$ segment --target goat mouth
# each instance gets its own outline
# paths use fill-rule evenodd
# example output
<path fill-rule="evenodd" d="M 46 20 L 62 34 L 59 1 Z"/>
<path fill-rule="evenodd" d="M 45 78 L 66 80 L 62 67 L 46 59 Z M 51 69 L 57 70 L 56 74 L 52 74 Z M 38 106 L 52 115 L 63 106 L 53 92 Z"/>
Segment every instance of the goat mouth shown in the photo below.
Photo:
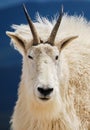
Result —
<path fill-rule="evenodd" d="M 50 99 L 51 98 L 43 97 L 39 97 L 40 100 L 46 101 Z"/>

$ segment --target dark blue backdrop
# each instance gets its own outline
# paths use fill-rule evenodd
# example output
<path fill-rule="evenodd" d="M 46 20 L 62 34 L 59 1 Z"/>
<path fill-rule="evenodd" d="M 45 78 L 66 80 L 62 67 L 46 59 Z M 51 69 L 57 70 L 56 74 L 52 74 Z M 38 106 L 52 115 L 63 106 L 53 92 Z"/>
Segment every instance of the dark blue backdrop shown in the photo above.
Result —
<path fill-rule="evenodd" d="M 26 24 L 27 22 L 24 15 L 22 8 L 22 4 L 21 2 L 15 3 L 14 1 L 14 4 L 9 4 L 11 5 L 6 6 L 7 5 L 5 2 L 5 6 L 0 6 L 0 130 L 9 130 L 9 123 L 10 117 L 13 111 L 13 107 L 17 98 L 17 92 L 18 84 L 20 79 L 21 69 L 21 60 L 22 58 L 19 53 L 12 48 L 9 44 L 10 40 L 6 35 L 5 32 L 6 30 L 13 31 L 10 27 L 13 24 L 19 24 L 24 23 Z M 37 2 L 27 1 L 26 4 L 27 7 L 32 19 L 36 18 L 35 17 L 35 12 L 37 12 L 37 11 L 43 16 L 45 16 L 49 18 L 49 19 L 60 10 L 60 7 L 62 3 L 64 6 L 64 10 L 66 13 L 67 11 L 69 15 L 73 15 L 75 14 L 80 15 L 80 14 L 85 16 L 87 20 L 90 20 L 90 5 L 89 1 L 83 2 L 85 1 L 79 2 L 80 1 L 74 2 L 75 1 L 68 2 L 70 1 L 64 1 L 64 2 L 59 0 L 51 2 L 48 0 L 48 2 Z M 21 0 L 23 1 L 25 0 Z"/>

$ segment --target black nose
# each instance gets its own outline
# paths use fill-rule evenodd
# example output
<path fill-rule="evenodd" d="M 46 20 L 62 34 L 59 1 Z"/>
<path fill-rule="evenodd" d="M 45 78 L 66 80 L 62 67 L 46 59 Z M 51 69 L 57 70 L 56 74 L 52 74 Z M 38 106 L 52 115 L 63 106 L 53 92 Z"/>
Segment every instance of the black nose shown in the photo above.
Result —
<path fill-rule="evenodd" d="M 38 87 L 38 91 L 43 95 L 46 96 L 52 93 L 53 92 L 53 88 L 44 88 Z"/>

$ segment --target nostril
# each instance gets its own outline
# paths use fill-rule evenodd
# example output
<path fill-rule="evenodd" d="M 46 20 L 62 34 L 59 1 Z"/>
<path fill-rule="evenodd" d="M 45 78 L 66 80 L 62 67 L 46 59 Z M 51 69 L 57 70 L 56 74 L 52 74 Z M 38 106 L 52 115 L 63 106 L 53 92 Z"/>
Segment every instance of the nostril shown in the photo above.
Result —
<path fill-rule="evenodd" d="M 52 93 L 50 92 L 53 92 L 53 88 L 44 88 L 38 87 L 38 91 L 43 95 L 46 96 Z"/>

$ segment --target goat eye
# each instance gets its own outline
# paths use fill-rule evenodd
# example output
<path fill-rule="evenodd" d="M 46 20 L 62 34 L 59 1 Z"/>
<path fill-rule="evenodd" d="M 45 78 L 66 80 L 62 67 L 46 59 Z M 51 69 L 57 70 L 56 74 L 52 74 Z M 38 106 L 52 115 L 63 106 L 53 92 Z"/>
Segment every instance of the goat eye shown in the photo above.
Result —
<path fill-rule="evenodd" d="M 29 55 L 28 54 L 28 58 L 33 59 L 33 57 Z"/>
<path fill-rule="evenodd" d="M 55 59 L 58 60 L 58 56 L 56 56 Z"/>

